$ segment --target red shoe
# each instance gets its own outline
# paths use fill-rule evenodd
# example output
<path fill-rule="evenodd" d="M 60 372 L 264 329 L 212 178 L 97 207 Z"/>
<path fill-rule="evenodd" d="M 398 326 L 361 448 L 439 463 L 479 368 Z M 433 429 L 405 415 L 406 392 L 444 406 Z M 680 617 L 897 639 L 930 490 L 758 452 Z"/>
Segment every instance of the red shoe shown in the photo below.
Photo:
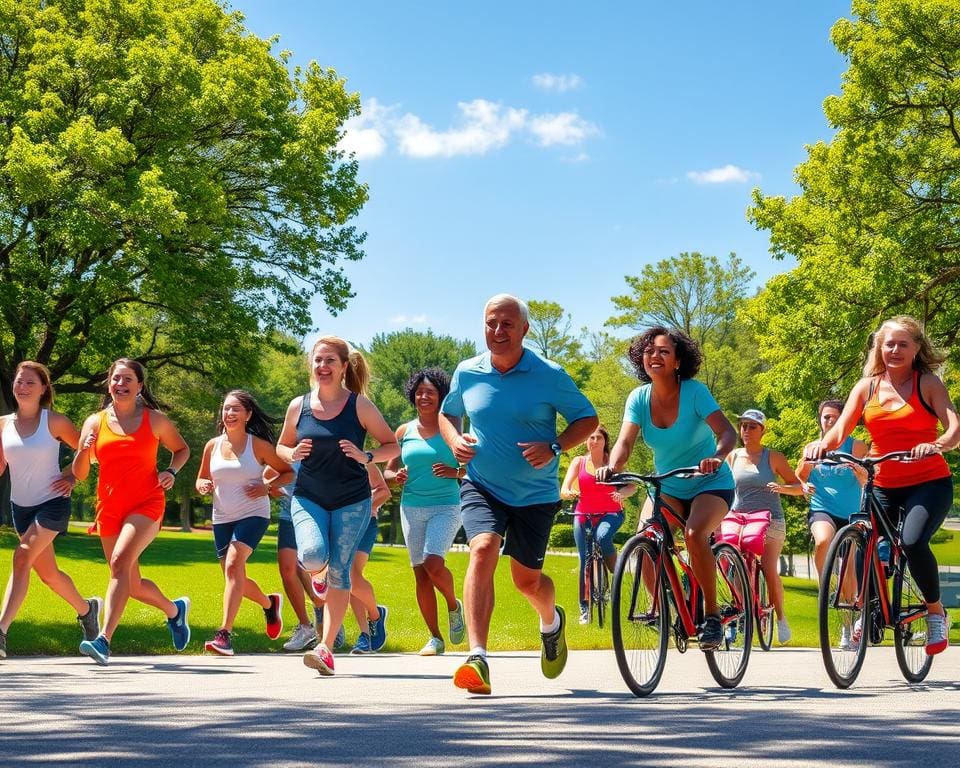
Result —
<path fill-rule="evenodd" d="M 217 630 L 213 639 L 205 642 L 205 650 L 221 656 L 233 656 L 234 652 L 232 646 L 231 637 L 231 633 L 225 629 L 221 629 Z"/>
<path fill-rule="evenodd" d="M 264 609 L 266 624 L 266 634 L 270 640 L 278 639 L 283 629 L 282 610 L 282 595 L 278 593 L 274 593 L 267 596 L 270 601 L 270 606 Z"/>
<path fill-rule="evenodd" d="M 321 575 L 313 575 L 311 582 L 313 590 L 318 599 L 325 600 L 327 593 L 327 584 L 326 575 L 325 573 Z"/>
<path fill-rule="evenodd" d="M 326 647 L 321 645 L 314 650 L 304 654 L 303 659 L 305 666 L 317 670 L 321 676 L 334 676 L 334 659 L 332 654 Z"/>

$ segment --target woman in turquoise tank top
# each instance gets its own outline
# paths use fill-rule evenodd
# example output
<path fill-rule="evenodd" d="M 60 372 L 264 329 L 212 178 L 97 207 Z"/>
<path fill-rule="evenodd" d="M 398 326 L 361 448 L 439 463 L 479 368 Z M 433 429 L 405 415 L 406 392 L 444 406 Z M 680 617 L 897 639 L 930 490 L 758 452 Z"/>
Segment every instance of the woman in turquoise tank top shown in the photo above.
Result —
<path fill-rule="evenodd" d="M 439 433 L 439 408 L 450 387 L 449 376 L 441 369 L 429 368 L 413 372 L 406 385 L 407 397 L 417 410 L 417 418 L 399 427 L 395 433 L 401 449 L 401 456 L 390 461 L 385 472 L 386 481 L 403 486 L 401 501 L 401 518 L 404 535 L 415 577 L 418 607 L 431 635 L 419 655 L 438 655 L 444 653 L 445 645 L 438 623 L 436 589 L 443 596 L 448 614 L 450 643 L 462 643 L 466 632 L 461 601 L 456 598 L 453 576 L 445 564 L 445 558 L 461 525 L 459 481 L 464 471 Z"/>

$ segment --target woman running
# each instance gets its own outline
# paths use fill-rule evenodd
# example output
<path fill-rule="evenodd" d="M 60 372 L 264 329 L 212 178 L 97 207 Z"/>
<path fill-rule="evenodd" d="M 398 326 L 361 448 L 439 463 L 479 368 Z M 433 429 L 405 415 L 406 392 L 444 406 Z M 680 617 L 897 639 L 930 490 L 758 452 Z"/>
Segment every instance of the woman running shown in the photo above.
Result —
<path fill-rule="evenodd" d="M 87 418 L 81 431 L 80 448 L 73 461 L 73 472 L 78 481 L 87 478 L 93 458 L 99 463 L 95 524 L 110 571 L 103 631 L 93 640 L 83 640 L 79 650 L 102 666 L 109 663 L 110 642 L 130 597 L 165 613 L 175 649 L 182 652 L 190 640 L 189 616 L 190 600 L 186 596 L 170 601 L 153 581 L 141 578 L 138 558 L 159 533 L 164 512 L 165 492 L 174 485 L 176 474 L 189 458 L 189 448 L 170 419 L 162 413 L 147 385 L 145 368 L 136 360 L 121 357 L 112 364 L 107 374 L 107 391 L 100 410 Z M 168 467 L 157 473 L 158 450 L 161 446 L 171 453 Z"/>
<path fill-rule="evenodd" d="M 736 443 L 736 433 L 705 385 L 693 379 L 700 367 L 702 354 L 696 341 L 677 329 L 654 327 L 634 339 L 628 355 L 642 384 L 628 396 L 620 433 L 610 456 L 610 464 L 598 470 L 597 479 L 603 481 L 626 465 L 638 436 L 651 448 L 656 472 L 661 473 L 685 466 L 699 466 L 702 476 L 691 478 L 667 478 L 662 485 L 662 499 L 686 518 L 685 540 L 694 574 L 703 591 L 706 618 L 698 631 L 699 646 L 703 651 L 716 650 L 723 640 L 716 591 L 716 562 L 709 540 L 728 511 L 734 495 L 732 473 L 724 460 Z M 645 517 L 653 511 L 649 497 L 644 506 Z"/>
<path fill-rule="evenodd" d="M 366 465 L 372 462 L 385 462 L 400 453 L 394 435 L 376 407 L 364 394 L 369 380 L 369 371 L 363 356 L 338 337 L 326 336 L 317 340 L 310 353 L 311 391 L 293 400 L 288 408 L 278 447 L 278 456 L 289 463 L 301 462 L 291 506 L 300 561 L 305 570 L 314 575 L 327 567 L 327 585 L 322 639 L 317 648 L 304 654 L 304 663 L 324 675 L 334 675 L 334 662 L 331 650 L 345 615 L 350 595 L 350 570 L 355 553 L 371 516 L 371 494 Z M 381 445 L 373 451 L 363 451 L 367 432 Z"/>
<path fill-rule="evenodd" d="M 933 371 L 945 361 L 945 355 L 934 349 L 915 318 L 900 315 L 884 322 L 875 334 L 863 371 L 864 376 L 853 388 L 838 420 L 820 439 L 805 446 L 804 460 L 817 461 L 828 451 L 836 450 L 850 434 L 861 417 L 871 438 L 870 456 L 878 456 L 895 451 L 911 451 L 914 460 L 908 463 L 889 461 L 878 466 L 874 487 L 888 517 L 895 525 L 902 520 L 902 542 L 909 569 L 927 605 L 926 653 L 933 656 L 948 648 L 948 623 L 940 596 L 938 564 L 930 546 L 930 539 L 943 522 L 954 498 L 951 471 L 942 454 L 960 444 L 960 420 L 943 382 Z M 854 626 L 852 641 L 858 643 L 861 626 Z M 938 436 L 938 425 L 943 425 L 944 432 Z"/>
<path fill-rule="evenodd" d="M 573 457 L 561 487 L 561 498 L 568 500 L 579 499 L 576 506 L 573 532 L 579 555 L 579 567 L 578 588 L 580 612 L 579 624 L 588 624 L 590 620 L 589 606 L 584 589 L 587 558 L 585 525 L 592 526 L 594 538 L 600 546 L 607 569 L 612 572 L 615 567 L 617 556 L 613 538 L 624 522 L 622 500 L 636 492 L 636 485 L 629 485 L 619 491 L 608 486 L 599 485 L 596 480 L 596 471 L 609 462 L 609 432 L 601 425 L 586 439 L 587 455 Z"/>
<path fill-rule="evenodd" d="M 777 618 L 777 635 L 779 644 L 785 644 L 790 640 L 792 633 L 785 613 L 783 585 L 779 573 L 779 559 L 786 537 L 786 521 L 780 498 L 780 494 L 798 496 L 803 494 L 803 487 L 786 458 L 781 452 L 764 447 L 761 443 L 765 428 L 765 414 L 757 409 L 748 409 L 738 417 L 738 428 L 742 447 L 731 452 L 726 460 L 733 473 L 735 484 L 735 496 L 731 511 L 746 513 L 764 510 L 770 512 L 770 524 L 767 530 L 760 564 Z"/>
<path fill-rule="evenodd" d="M 41 580 L 75 609 L 85 640 L 94 640 L 98 634 L 102 600 L 98 597 L 83 599 L 71 578 L 58 568 L 53 543 L 58 534 L 67 530 L 71 510 L 70 496 L 76 481 L 69 466 L 61 470 L 59 460 L 61 442 L 75 451 L 80 433 L 67 417 L 52 410 L 54 394 L 49 371 L 43 364 L 24 360 L 16 367 L 12 390 L 17 404 L 14 413 L 0 418 L 0 474 L 10 467 L 10 492 L 13 522 L 21 544 L 13 551 L 13 564 L 0 611 L 0 658 L 6 658 L 9 628 L 27 595 L 31 569 L 36 571 Z"/>
<path fill-rule="evenodd" d="M 269 494 L 273 486 L 280 487 L 293 479 L 293 472 L 289 465 L 278 458 L 273 444 L 274 436 L 269 417 L 265 414 L 251 394 L 243 390 L 233 390 L 225 396 L 218 425 L 219 436 L 206 443 L 195 485 L 201 495 L 213 494 L 213 525 L 216 550 L 225 578 L 223 602 L 223 621 L 213 638 L 205 643 L 205 650 L 224 656 L 234 656 L 231 633 L 243 597 L 263 608 L 268 639 L 276 639 L 282 631 L 282 597 L 280 593 L 264 594 L 257 583 L 246 575 L 246 564 L 265 533 L 270 521 Z M 272 480 L 264 481 L 264 467 L 273 468 Z"/>
<path fill-rule="evenodd" d="M 399 427 L 396 432 L 402 455 L 388 463 L 385 475 L 388 481 L 402 485 L 401 506 L 401 522 L 415 578 L 418 606 L 430 635 L 419 655 L 432 656 L 444 654 L 445 645 L 438 621 L 438 605 L 435 590 L 440 592 L 444 599 L 448 620 L 449 637 L 452 644 L 462 643 L 466 632 L 462 603 L 456 596 L 453 576 L 445 564 L 445 558 L 461 525 L 459 480 L 464 473 L 439 431 L 439 408 L 450 387 L 450 377 L 440 368 L 428 368 L 413 372 L 406 385 L 406 395 L 417 411 L 417 418 Z"/>

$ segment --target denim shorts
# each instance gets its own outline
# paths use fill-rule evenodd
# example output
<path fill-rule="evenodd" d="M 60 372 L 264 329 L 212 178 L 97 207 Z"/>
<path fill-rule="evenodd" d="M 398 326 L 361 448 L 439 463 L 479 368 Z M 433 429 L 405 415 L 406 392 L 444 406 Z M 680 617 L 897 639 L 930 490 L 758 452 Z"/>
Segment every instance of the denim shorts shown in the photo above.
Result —
<path fill-rule="evenodd" d="M 278 521 L 277 538 L 277 550 L 290 549 L 297 550 L 297 544 L 294 526 L 292 520 L 281 517 Z"/>
<path fill-rule="evenodd" d="M 378 521 L 376 517 L 371 516 L 370 520 L 365 530 L 362 538 L 357 548 L 357 552 L 363 552 L 369 556 L 371 554 L 377 539 L 379 531 L 378 525 Z"/>
<path fill-rule="evenodd" d="M 412 566 L 421 565 L 429 554 L 445 558 L 461 525 L 461 512 L 459 504 L 446 505 L 414 506 L 401 505 L 401 525 Z"/>
<path fill-rule="evenodd" d="M 766 532 L 766 541 L 771 543 L 771 541 L 780 543 L 782 546 L 786 538 L 786 522 L 784 518 L 770 520 L 770 524 Z"/>
<path fill-rule="evenodd" d="M 270 521 L 266 517 L 252 516 L 231 522 L 221 523 L 214 523 L 213 527 L 215 544 L 218 558 L 222 559 L 226 557 L 230 544 L 235 541 L 243 544 L 255 550 L 267 529 Z"/>
<path fill-rule="evenodd" d="M 43 502 L 37 505 L 24 507 L 11 502 L 12 514 L 15 529 L 19 536 L 23 536 L 32 523 L 51 531 L 62 532 L 67 531 L 71 510 L 70 498 L 65 496 L 58 496 Z"/>
<path fill-rule="evenodd" d="M 372 506 L 370 498 L 329 511 L 305 496 L 294 495 L 291 504 L 291 515 L 294 525 L 300 565 L 308 572 L 315 573 L 327 567 L 327 583 L 331 588 L 350 590 L 350 571 L 357 548 L 367 530 L 372 514 Z"/>

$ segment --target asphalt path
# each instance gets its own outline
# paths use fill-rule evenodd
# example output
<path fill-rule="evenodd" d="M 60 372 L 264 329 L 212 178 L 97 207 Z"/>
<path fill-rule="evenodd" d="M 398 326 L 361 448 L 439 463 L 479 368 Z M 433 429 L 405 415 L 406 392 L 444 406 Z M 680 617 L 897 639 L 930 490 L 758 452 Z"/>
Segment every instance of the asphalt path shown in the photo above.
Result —
<path fill-rule="evenodd" d="M 948 766 L 960 763 L 960 649 L 952 648 L 937 658 L 927 682 L 911 687 L 900 677 L 891 648 L 870 648 L 859 680 L 847 691 L 836 690 L 825 676 L 818 650 L 778 648 L 768 654 L 755 650 L 742 686 L 730 692 L 716 687 L 698 650 L 670 653 L 661 685 L 651 698 L 636 699 L 621 681 L 612 652 L 575 652 L 561 678 L 549 681 L 540 676 L 538 655 L 524 652 L 491 656 L 492 696 L 471 696 L 453 687 L 450 676 L 463 654 L 429 658 L 398 654 L 337 658 L 337 676 L 325 679 L 303 666 L 298 655 L 114 657 L 105 669 L 83 658 L 11 658 L 0 662 L 0 765 L 34 766 L 407 765 L 414 766 L 593 765 L 714 766 L 905 765 Z"/>

